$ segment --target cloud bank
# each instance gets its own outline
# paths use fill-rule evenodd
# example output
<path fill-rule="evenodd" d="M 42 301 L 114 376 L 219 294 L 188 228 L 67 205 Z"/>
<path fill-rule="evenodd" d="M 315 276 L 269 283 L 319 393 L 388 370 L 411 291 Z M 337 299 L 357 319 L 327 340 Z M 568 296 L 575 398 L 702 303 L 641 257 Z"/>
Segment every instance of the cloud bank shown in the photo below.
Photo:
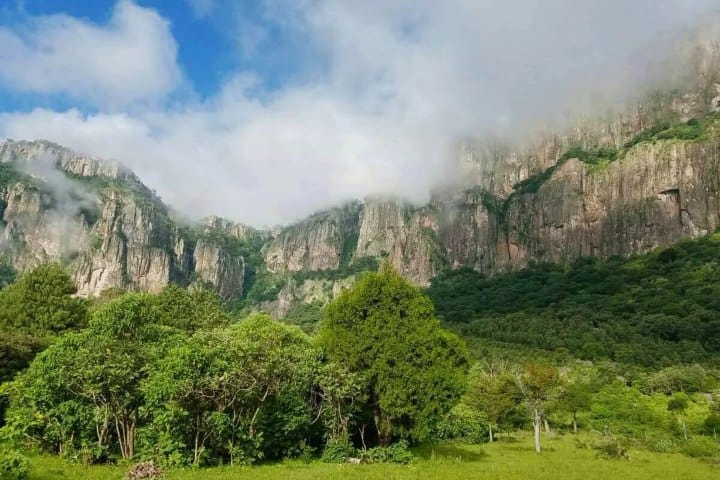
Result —
<path fill-rule="evenodd" d="M 539 119 L 560 116 L 586 98 L 618 98 L 634 92 L 649 79 L 648 72 L 663 74 L 663 61 L 672 56 L 676 42 L 718 9 L 714 0 L 506 0 L 389 1 L 381 0 L 264 0 L 262 21 L 296 35 L 313 57 L 306 67 L 279 87 L 268 88 L 261 72 L 235 71 L 214 96 L 200 100 L 191 93 L 171 102 L 162 100 L 182 89 L 182 66 L 177 63 L 175 42 L 164 19 L 155 11 L 120 0 L 108 25 L 95 25 L 67 17 L 33 18 L 28 33 L 0 29 L 0 65 L 23 56 L 20 65 L 0 66 L 0 78 L 5 88 L 63 93 L 97 106 L 96 111 L 40 109 L 0 114 L 0 136 L 11 138 L 45 138 L 86 152 L 121 160 L 175 207 L 193 216 L 216 214 L 257 225 L 291 222 L 316 210 L 365 195 L 391 193 L 421 203 L 433 186 L 454 180 L 453 153 L 458 138 L 505 131 L 519 132 Z M 44 39 L 49 36 L 74 47 L 76 67 L 68 68 L 66 46 L 49 48 Z M 223 11 L 223 5 L 207 0 L 195 3 L 201 15 Z M 273 45 L 256 45 L 249 54 L 261 56 Z M 124 61 L 133 51 L 141 56 L 136 62 Z M 273 37 L 260 35 L 258 42 L 270 42 Z M 238 29 L 248 22 L 239 18 Z"/>

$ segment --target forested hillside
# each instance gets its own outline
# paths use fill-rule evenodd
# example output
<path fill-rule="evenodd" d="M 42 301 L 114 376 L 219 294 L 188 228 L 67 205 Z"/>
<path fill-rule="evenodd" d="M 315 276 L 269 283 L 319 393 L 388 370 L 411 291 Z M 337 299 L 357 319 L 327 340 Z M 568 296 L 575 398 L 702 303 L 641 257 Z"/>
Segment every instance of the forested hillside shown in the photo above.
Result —
<path fill-rule="evenodd" d="M 439 316 L 468 337 L 561 352 L 583 359 L 597 360 L 606 359 L 645 366 L 665 366 L 677 363 L 704 362 L 717 365 L 720 357 L 720 233 L 693 240 L 683 241 L 672 247 L 627 259 L 616 257 L 606 260 L 582 258 L 566 266 L 554 264 L 533 264 L 524 270 L 490 277 L 469 269 L 450 271 L 434 279 L 427 292 L 434 302 Z"/>

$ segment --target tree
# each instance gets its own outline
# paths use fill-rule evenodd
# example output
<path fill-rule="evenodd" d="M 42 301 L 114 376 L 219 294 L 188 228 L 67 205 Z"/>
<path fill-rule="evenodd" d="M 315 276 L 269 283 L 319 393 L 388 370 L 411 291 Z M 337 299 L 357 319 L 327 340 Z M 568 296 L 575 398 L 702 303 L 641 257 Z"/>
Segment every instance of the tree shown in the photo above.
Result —
<path fill-rule="evenodd" d="M 534 434 L 535 449 L 537 453 L 541 452 L 540 434 L 542 422 L 546 414 L 546 409 L 551 399 L 555 388 L 559 382 L 559 371 L 553 366 L 540 363 L 528 363 L 517 377 L 517 386 L 522 396 L 533 424 Z"/>
<path fill-rule="evenodd" d="M 680 392 L 673 395 L 668 401 L 667 406 L 667 410 L 675 414 L 678 422 L 681 426 L 683 433 L 684 439 L 688 440 L 687 430 L 684 417 L 684 413 L 688 408 L 690 399 L 684 392 Z"/>
<path fill-rule="evenodd" d="M 314 353 L 310 340 L 299 328 L 283 324 L 264 314 L 255 314 L 227 328 L 197 332 L 193 337 L 178 343 L 150 367 L 150 376 L 143 386 L 148 403 L 148 412 L 152 417 L 148 435 L 156 439 L 170 431 L 171 443 L 178 446 L 177 452 L 184 457 L 187 449 L 191 450 L 191 463 L 199 465 L 205 456 L 227 459 L 231 463 L 250 463 L 269 452 L 286 456 L 302 439 L 311 420 L 310 392 Z"/>
<path fill-rule="evenodd" d="M 87 323 L 87 304 L 85 300 L 73 297 L 77 290 L 69 276 L 58 263 L 39 266 L 21 276 L 18 281 L 0 290 L 0 329 L 13 329 L 36 336 L 41 336 L 60 333 L 68 329 L 78 329 Z"/>
<path fill-rule="evenodd" d="M 344 367 L 350 372 L 360 374 L 364 380 L 363 388 L 368 399 L 364 407 L 367 415 L 371 419 L 380 445 L 388 445 L 395 436 L 419 441 L 429 434 L 434 423 L 447 413 L 463 392 L 468 361 L 464 343 L 455 335 L 443 330 L 434 314 L 432 302 L 387 265 L 379 273 L 371 272 L 362 276 L 354 286 L 346 290 L 328 306 L 320 334 L 320 343 L 326 352 L 328 360 Z"/>
<path fill-rule="evenodd" d="M 351 422 L 361 414 L 362 405 L 366 400 L 362 387 L 365 383 L 358 373 L 351 373 L 346 367 L 332 363 L 327 363 L 320 366 L 315 376 L 316 389 L 315 393 L 318 398 L 316 405 L 318 416 L 324 418 L 328 442 L 345 441 L 349 438 Z M 361 441 L 365 446 L 364 435 L 364 424 L 361 428 Z"/>
<path fill-rule="evenodd" d="M 469 374 L 468 391 L 465 398 L 467 403 L 474 408 L 484 413 L 487 420 L 489 443 L 494 441 L 493 428 L 498 426 L 503 419 L 514 409 L 516 404 L 514 382 L 514 378 L 508 366 L 503 362 L 494 361 L 484 365 L 480 364 L 474 365 Z"/>
<path fill-rule="evenodd" d="M 87 328 L 80 332 L 67 334 L 39 355 L 15 383 L 8 419 L 17 431 L 23 432 L 26 437 L 35 438 L 57 452 L 78 447 L 87 442 L 94 442 L 99 450 L 116 447 L 123 458 L 131 458 L 135 451 L 135 441 L 143 398 L 140 386 L 145 376 L 145 366 L 154 357 L 163 355 L 166 344 L 171 342 L 178 332 L 167 327 L 158 326 L 152 313 L 149 295 L 128 294 L 98 308 L 94 313 Z"/>
<path fill-rule="evenodd" d="M 14 283 L 4 287 L 0 292 L 0 382 L 9 380 L 19 371 L 27 367 L 36 354 L 46 348 L 53 338 L 68 329 L 79 329 L 87 323 L 87 301 L 72 297 L 76 290 L 68 274 L 57 264 L 39 266 L 25 273 Z"/>
<path fill-rule="evenodd" d="M 572 418 L 573 430 L 576 435 L 578 430 L 577 421 L 577 416 L 579 412 L 586 411 L 590 409 L 592 397 L 592 384 L 590 380 L 592 373 L 586 370 L 578 372 L 571 372 L 568 379 L 567 377 L 561 386 L 557 401 L 558 407 L 562 410 L 571 414 Z"/>

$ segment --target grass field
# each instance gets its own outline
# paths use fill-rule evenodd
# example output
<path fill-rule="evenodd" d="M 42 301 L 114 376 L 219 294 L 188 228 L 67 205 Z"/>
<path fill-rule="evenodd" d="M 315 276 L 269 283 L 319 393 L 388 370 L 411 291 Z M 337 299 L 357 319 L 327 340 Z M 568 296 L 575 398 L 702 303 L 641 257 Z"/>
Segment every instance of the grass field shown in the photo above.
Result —
<path fill-rule="evenodd" d="M 166 480 L 247 480 L 384 479 L 403 479 L 443 480 L 482 479 L 504 480 L 508 479 L 559 480 L 629 479 L 638 480 L 678 479 L 687 480 L 708 480 L 720 477 L 720 466 L 676 454 L 661 454 L 644 451 L 631 450 L 629 460 L 608 460 L 597 458 L 593 449 L 576 448 L 572 435 L 545 440 L 546 451 L 539 455 L 534 453 L 530 439 L 476 446 L 453 444 L 422 448 L 416 451 L 417 458 L 411 465 L 339 465 L 316 462 L 306 463 L 295 460 L 250 467 L 221 467 L 198 470 L 174 470 L 167 472 Z M 65 462 L 56 457 L 32 457 L 31 480 L 121 480 L 127 467 L 89 467 Z"/>

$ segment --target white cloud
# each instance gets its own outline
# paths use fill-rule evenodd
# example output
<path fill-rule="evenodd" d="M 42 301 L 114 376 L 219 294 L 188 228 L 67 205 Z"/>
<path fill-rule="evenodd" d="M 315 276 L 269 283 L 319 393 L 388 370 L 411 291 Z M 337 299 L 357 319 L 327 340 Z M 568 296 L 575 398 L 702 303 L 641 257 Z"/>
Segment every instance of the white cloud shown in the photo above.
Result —
<path fill-rule="evenodd" d="M 13 90 L 47 95 L 60 94 L 101 107 L 118 109 L 132 104 L 154 102 L 164 97 L 181 83 L 182 76 L 176 61 L 177 47 L 166 20 L 153 10 L 140 7 L 128 0 L 119 0 L 108 23 L 100 25 L 65 15 L 50 15 L 30 18 L 27 22 L 11 28 L 0 28 L 0 85 Z"/>
<path fill-rule="evenodd" d="M 87 115 L 75 110 L 60 112 L 38 110 L 27 113 L 6 113 L 0 116 L 0 136 L 15 138 L 46 138 L 85 151 L 122 160 L 176 207 L 195 216 L 218 214 L 258 225 L 292 221 L 323 207 L 374 193 L 391 193 L 422 202 L 431 187 L 456 175 L 448 163 L 454 142 L 461 137 L 512 126 L 519 131 L 536 119 L 557 116 L 565 109 L 559 105 L 578 103 L 583 92 L 594 91 L 611 98 L 631 93 L 647 79 L 646 70 L 673 53 L 673 42 L 714 7 L 714 1 L 648 0 L 510 0 L 500 3 L 489 0 L 418 0 L 411 2 L 316 0 L 265 0 L 268 17 L 303 34 L 303 40 L 321 56 L 323 68 L 309 73 L 303 82 L 288 85 L 259 98 L 252 94 L 262 79 L 242 71 L 227 81 L 217 94 L 202 103 L 192 99 L 168 109 L 156 106 L 124 112 L 108 111 Z M 125 2 L 119 8 L 142 10 Z"/>

